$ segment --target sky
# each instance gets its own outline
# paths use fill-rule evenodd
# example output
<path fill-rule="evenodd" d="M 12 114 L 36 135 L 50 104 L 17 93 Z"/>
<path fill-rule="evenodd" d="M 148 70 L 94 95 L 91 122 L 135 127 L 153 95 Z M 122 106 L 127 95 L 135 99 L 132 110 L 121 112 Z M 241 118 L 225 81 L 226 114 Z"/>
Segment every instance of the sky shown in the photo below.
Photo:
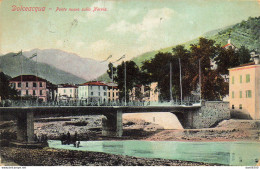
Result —
<path fill-rule="evenodd" d="M 68 52 L 77 54 L 81 57 L 86 58 L 91 58 L 97 60 L 104 60 L 110 55 L 114 56 L 109 60 L 113 61 L 125 55 L 127 60 L 146 52 L 180 44 L 198 37 L 209 31 L 235 24 L 252 17 L 260 16 L 260 0 L 0 0 L 0 54 L 5 54 L 10 52 L 27 51 L 37 48 L 40 49 L 59 49 Z M 45 11 L 16 11 L 22 7 L 45 7 Z M 94 11 L 95 6 L 106 11 Z M 69 8 L 79 8 L 79 11 L 69 11 Z M 67 8 L 67 11 L 55 11 L 58 9 Z M 88 8 L 91 11 L 82 11 L 80 10 Z"/>

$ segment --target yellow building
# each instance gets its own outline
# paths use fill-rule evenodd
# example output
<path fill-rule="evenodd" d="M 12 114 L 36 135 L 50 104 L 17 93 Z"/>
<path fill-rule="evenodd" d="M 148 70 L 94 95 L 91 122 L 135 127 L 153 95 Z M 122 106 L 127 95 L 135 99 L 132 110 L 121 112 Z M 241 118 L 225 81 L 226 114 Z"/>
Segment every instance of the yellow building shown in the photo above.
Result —
<path fill-rule="evenodd" d="M 159 100 L 159 91 L 158 93 L 157 88 L 158 82 L 153 82 L 148 86 L 141 85 L 137 85 L 129 92 L 130 100 L 131 101 L 137 101 L 158 102 Z"/>
<path fill-rule="evenodd" d="M 235 116 L 238 116 L 245 115 L 250 118 L 256 120 L 256 119 L 260 119 L 260 71 L 259 56 L 257 56 L 256 58 L 255 56 L 255 61 L 251 63 L 242 65 L 234 68 L 229 69 L 229 78 L 230 76 L 229 85 L 229 96 L 231 113 Z"/>
<path fill-rule="evenodd" d="M 116 83 L 110 82 L 111 83 L 107 83 L 108 88 L 107 91 L 107 98 L 109 99 L 106 99 L 110 102 L 120 101 L 119 100 L 119 92 L 118 85 Z"/>

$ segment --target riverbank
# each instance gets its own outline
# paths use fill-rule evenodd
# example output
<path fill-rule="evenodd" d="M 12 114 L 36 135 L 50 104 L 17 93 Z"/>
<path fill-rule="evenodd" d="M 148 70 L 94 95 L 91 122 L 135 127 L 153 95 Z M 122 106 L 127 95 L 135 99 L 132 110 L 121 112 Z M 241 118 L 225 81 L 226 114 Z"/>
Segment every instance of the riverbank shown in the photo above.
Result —
<path fill-rule="evenodd" d="M 102 127 L 101 122 L 101 118 L 79 117 L 71 121 L 64 121 L 68 119 L 64 119 L 59 121 L 51 121 L 50 119 L 42 121 L 35 122 L 35 133 L 38 135 L 44 134 L 48 135 L 48 138 L 54 140 L 60 139 L 60 136 L 64 133 L 70 132 L 72 136 L 76 131 L 81 140 L 136 140 L 159 141 L 260 141 L 260 120 L 239 120 L 235 119 L 225 120 L 221 122 L 216 126 L 212 128 L 196 129 L 165 129 L 161 126 L 155 123 L 149 122 L 139 119 L 124 119 L 123 124 L 123 135 L 121 138 L 115 137 L 103 137 L 101 133 Z"/>
<path fill-rule="evenodd" d="M 232 119 L 230 120 L 225 120 L 220 123 L 215 127 L 214 128 L 196 129 L 190 129 L 168 130 L 163 130 L 159 132 L 154 134 L 148 138 L 144 138 L 144 140 L 151 141 L 193 141 L 191 142 L 198 141 L 202 141 L 204 142 L 211 141 L 215 142 L 220 141 L 253 141 L 260 142 L 260 120 L 236 120 Z"/>
<path fill-rule="evenodd" d="M 192 141 L 190 142 L 198 141 L 203 142 L 212 141 L 253 141 L 260 142 L 260 121 L 246 120 L 226 120 L 220 123 L 215 128 L 199 129 L 184 129 L 166 130 L 161 128 L 161 126 L 140 120 L 134 121 L 125 121 L 123 125 L 124 127 L 123 137 L 103 137 L 101 134 L 101 122 L 99 118 L 95 119 L 88 119 L 87 123 L 92 125 L 85 125 L 86 119 L 78 118 L 74 120 L 68 119 L 59 119 L 58 121 L 47 119 L 35 122 L 35 133 L 39 135 L 42 134 L 47 134 L 49 139 L 59 139 L 61 134 L 69 132 L 73 135 L 76 131 L 82 140 L 135 140 L 158 141 Z M 0 153 L 5 159 L 23 166 L 41 166 L 74 165 L 79 166 L 83 165 L 92 166 L 203 166 L 214 165 L 210 164 L 174 160 L 154 159 L 140 158 L 125 156 L 94 152 L 89 152 L 66 150 L 60 150 L 47 148 L 41 149 L 32 149 L 9 147 L 1 147 Z M 5 122 L 0 125 L 2 138 L 12 139 L 16 136 L 15 122 Z"/>
<path fill-rule="evenodd" d="M 175 160 L 156 159 L 142 158 L 133 157 L 127 156 L 117 155 L 95 152 L 74 151 L 68 150 L 58 150 L 49 148 L 39 149 L 32 149 L 3 147 L 0 151 L 2 157 L 11 160 L 16 163 L 22 166 L 214 166 L 214 164 L 209 164 L 197 162 L 191 162 Z"/>

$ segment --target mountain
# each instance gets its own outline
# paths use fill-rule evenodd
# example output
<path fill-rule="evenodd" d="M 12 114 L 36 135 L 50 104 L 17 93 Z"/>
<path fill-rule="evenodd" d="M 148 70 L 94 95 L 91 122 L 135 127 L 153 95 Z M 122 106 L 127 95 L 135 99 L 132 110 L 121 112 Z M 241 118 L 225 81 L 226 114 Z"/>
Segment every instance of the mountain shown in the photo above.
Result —
<path fill-rule="evenodd" d="M 27 58 L 24 56 L 19 56 L 13 57 L 14 53 L 8 53 L 8 54 L 0 56 L 0 69 L 6 74 L 12 77 L 14 77 L 20 75 L 21 71 L 21 62 L 22 64 L 23 70 L 23 74 L 36 74 L 36 62 Z M 64 71 L 56 68 L 53 66 L 49 65 L 45 63 L 39 63 L 37 64 L 38 76 L 43 78 L 55 84 L 68 83 L 74 83 L 76 84 L 85 82 L 87 80 L 85 80 L 74 75 Z"/>
<path fill-rule="evenodd" d="M 229 33 L 231 36 L 231 43 L 237 47 L 239 48 L 243 45 L 244 46 L 250 50 L 256 49 L 260 50 L 260 17 L 254 17 L 256 18 L 249 17 L 247 21 L 243 21 L 237 24 L 229 26 L 223 28 L 210 31 L 201 36 L 202 37 L 206 37 L 204 38 L 215 40 L 217 45 L 218 44 L 219 44 L 223 46 L 226 45 L 229 38 Z M 132 60 L 140 67 L 145 60 L 149 60 L 153 58 L 158 52 L 172 52 L 172 47 L 173 49 L 176 45 L 175 46 L 171 46 L 163 49 L 157 50 L 152 51 L 144 53 L 138 56 L 133 58 Z M 197 38 L 179 45 L 183 45 L 186 47 L 185 48 L 189 49 L 190 44 L 194 44 L 198 43 L 200 37 Z M 104 74 L 97 79 L 101 80 L 108 81 L 110 80 L 106 72 L 105 74 Z"/>
<path fill-rule="evenodd" d="M 229 38 L 230 33 L 231 43 L 234 45 L 239 48 L 242 46 L 244 46 L 250 50 L 256 49 L 260 50 L 260 16 L 258 17 L 252 18 L 254 17 L 249 17 L 247 21 L 243 21 L 237 24 L 223 28 L 215 30 L 205 33 L 205 34 L 201 36 L 210 39 L 215 40 L 217 45 L 218 44 L 219 44 L 223 46 L 226 45 Z M 145 53 L 138 56 L 131 60 L 135 61 L 138 66 L 141 66 L 142 62 L 146 60 L 149 60 L 154 57 L 156 53 L 161 52 L 172 52 L 172 48 L 176 47 L 175 46 L 171 46 L 166 48 Z M 190 44 L 194 44 L 198 42 L 199 41 L 199 37 L 195 39 L 184 43 L 179 45 L 183 45 L 188 49 L 190 45 Z"/>
<path fill-rule="evenodd" d="M 55 67 L 66 72 L 68 72 L 74 75 L 86 80 L 86 81 L 95 79 L 99 76 L 105 73 L 107 68 L 108 63 L 106 62 L 101 63 L 101 62 L 91 59 L 87 58 L 83 58 L 76 54 L 66 52 L 61 50 L 55 49 L 42 49 L 44 50 L 38 49 L 32 49 L 34 50 L 23 52 L 23 56 L 29 57 L 33 55 L 31 54 L 37 53 L 37 58 L 38 62 L 47 64 Z"/>

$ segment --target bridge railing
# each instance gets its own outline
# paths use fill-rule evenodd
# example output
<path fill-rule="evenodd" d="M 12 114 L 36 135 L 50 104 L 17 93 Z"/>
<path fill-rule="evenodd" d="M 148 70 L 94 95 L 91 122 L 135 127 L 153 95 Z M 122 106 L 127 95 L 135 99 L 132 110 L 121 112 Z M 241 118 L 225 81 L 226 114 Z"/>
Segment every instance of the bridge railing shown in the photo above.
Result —
<path fill-rule="evenodd" d="M 24 101 L 18 100 L 2 100 L 0 103 L 0 107 L 56 107 L 67 106 L 71 107 L 86 106 L 180 106 L 181 104 L 181 102 L 177 101 L 173 102 L 161 102 L 141 101 L 134 101 L 128 102 L 126 103 L 121 101 L 111 102 L 87 102 L 84 100 L 80 100 L 60 101 L 52 101 L 42 102 L 38 102 L 31 100 L 22 100 Z M 186 101 L 182 103 L 182 106 L 191 106 L 195 104 L 193 103 L 197 103 L 199 102 L 194 102 Z"/>

